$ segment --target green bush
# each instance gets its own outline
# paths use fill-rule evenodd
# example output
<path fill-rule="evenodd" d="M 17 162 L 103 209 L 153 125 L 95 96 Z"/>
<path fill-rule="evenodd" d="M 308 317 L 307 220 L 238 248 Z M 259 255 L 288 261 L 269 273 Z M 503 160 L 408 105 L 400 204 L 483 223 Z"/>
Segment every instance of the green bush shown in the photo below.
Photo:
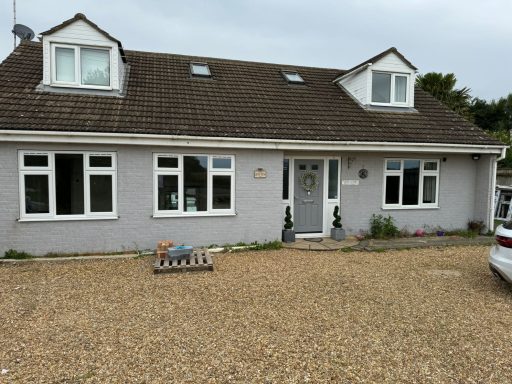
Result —
<path fill-rule="evenodd" d="M 4 258 L 9 259 L 29 259 L 34 258 L 34 256 L 26 252 L 22 251 L 18 251 L 11 249 L 10 249 L 4 253 Z"/>
<path fill-rule="evenodd" d="M 285 212 L 285 220 L 284 229 L 292 229 L 293 227 L 292 215 L 291 214 L 290 206 L 287 206 Z"/>
<path fill-rule="evenodd" d="M 381 215 L 377 215 L 373 214 L 370 220 L 370 237 L 377 239 L 385 239 L 394 237 L 398 236 L 400 232 L 394 223 L 393 218 L 389 215 L 385 217 Z"/>
<path fill-rule="evenodd" d="M 335 206 L 333 214 L 334 220 L 332 223 L 333 227 L 336 228 L 342 228 L 341 220 L 341 216 L 339 214 L 339 206 Z"/>

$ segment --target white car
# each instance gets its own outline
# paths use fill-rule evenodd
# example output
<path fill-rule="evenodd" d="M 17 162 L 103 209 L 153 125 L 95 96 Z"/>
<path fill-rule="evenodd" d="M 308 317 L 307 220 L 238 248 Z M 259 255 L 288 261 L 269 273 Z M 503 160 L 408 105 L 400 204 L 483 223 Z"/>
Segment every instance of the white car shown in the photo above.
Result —
<path fill-rule="evenodd" d="M 506 281 L 512 284 L 512 221 L 510 221 L 498 226 L 495 232 L 497 245 L 492 246 L 489 259 L 489 266 L 493 274 Z"/>

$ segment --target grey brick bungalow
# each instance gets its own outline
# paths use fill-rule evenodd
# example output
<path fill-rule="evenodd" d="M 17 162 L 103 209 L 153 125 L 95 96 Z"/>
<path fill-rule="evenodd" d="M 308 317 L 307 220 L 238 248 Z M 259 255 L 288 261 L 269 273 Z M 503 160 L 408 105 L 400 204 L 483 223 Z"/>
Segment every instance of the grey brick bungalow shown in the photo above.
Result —
<path fill-rule="evenodd" d="M 496 162 L 504 153 L 506 147 L 472 124 L 454 114 L 414 85 L 417 69 L 393 47 L 349 70 L 317 68 L 123 50 L 122 43 L 79 14 L 42 34 L 42 42 L 23 42 L 0 64 L 0 254 L 11 248 L 39 254 L 50 252 L 98 252 L 153 247 L 157 240 L 170 238 L 184 244 L 201 245 L 274 240 L 281 237 L 284 207 L 291 206 L 298 237 L 329 235 L 334 207 L 340 205 L 342 222 L 349 235 L 367 229 L 372 213 L 391 215 L 399 226 L 414 230 L 421 227 L 465 228 L 469 220 L 482 220 L 491 229 Z"/>

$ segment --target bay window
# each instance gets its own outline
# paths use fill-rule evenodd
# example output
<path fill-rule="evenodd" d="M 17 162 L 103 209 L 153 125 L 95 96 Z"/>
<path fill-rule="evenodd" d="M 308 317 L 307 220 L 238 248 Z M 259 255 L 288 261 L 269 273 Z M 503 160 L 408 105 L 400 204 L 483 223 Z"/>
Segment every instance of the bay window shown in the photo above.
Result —
<path fill-rule="evenodd" d="M 58 85 L 80 87 L 109 89 L 111 84 L 111 69 L 110 48 L 94 48 L 60 44 L 52 44 L 52 85 Z"/>
<path fill-rule="evenodd" d="M 154 217 L 184 215 L 234 214 L 234 156 L 212 155 L 165 154 L 154 154 Z"/>
<path fill-rule="evenodd" d="M 71 219 L 104 218 L 115 218 L 116 212 L 116 180 L 115 153 L 69 152 L 63 152 L 47 151 L 43 152 L 29 151 L 19 151 L 20 193 L 20 220 L 48 220 Z"/>
<path fill-rule="evenodd" d="M 390 208 L 402 207 L 405 208 L 427 208 L 438 207 L 439 175 L 439 160 L 425 159 L 385 159 L 384 180 L 384 189 L 383 206 Z"/>

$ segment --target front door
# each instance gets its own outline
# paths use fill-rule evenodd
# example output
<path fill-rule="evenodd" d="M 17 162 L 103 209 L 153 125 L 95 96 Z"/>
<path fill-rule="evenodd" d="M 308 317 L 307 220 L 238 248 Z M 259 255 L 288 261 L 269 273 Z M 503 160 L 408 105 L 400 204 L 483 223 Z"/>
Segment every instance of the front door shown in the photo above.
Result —
<path fill-rule="evenodd" d="M 294 228 L 296 233 L 306 233 L 323 232 L 323 160 L 307 159 L 296 159 L 294 163 Z"/>

